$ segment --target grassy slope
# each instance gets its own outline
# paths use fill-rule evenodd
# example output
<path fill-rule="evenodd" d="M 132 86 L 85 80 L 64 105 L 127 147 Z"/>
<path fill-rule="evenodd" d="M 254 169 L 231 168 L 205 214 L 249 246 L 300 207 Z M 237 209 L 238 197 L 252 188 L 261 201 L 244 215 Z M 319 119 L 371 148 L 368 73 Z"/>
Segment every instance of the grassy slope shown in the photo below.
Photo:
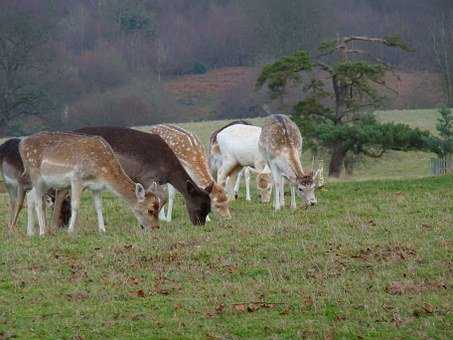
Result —
<path fill-rule="evenodd" d="M 23 228 L 10 236 L 3 229 L 0 242 L 0 334 L 27 337 L 71 338 L 79 335 L 85 337 L 150 337 L 169 338 L 177 335 L 186 338 L 217 337 L 319 337 L 331 335 L 350 337 L 452 337 L 452 273 L 453 177 L 399 181 L 336 182 L 319 194 L 320 205 L 312 209 L 273 213 L 270 206 L 241 200 L 232 203 L 233 219 L 228 222 L 215 220 L 203 229 L 190 226 L 180 201 L 176 203 L 175 221 L 152 233 L 142 234 L 135 225 L 135 220 L 120 201 L 106 197 L 105 209 L 109 226 L 107 235 L 99 235 L 95 229 L 96 221 L 90 199 L 85 196 L 78 233 L 72 238 L 63 231 L 44 238 L 26 238 Z M 0 196 L 0 215 L 6 215 L 5 196 Z M 21 225 L 25 225 L 25 216 L 21 216 Z M 393 285 L 393 295 L 386 289 Z M 275 305 L 255 303 L 262 301 Z"/>

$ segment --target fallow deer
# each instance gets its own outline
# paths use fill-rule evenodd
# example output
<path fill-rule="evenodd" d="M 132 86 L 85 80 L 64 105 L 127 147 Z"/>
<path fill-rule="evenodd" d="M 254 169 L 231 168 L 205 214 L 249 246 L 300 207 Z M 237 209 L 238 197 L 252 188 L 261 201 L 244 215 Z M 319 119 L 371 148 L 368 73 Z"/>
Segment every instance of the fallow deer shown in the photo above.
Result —
<path fill-rule="evenodd" d="M 259 140 L 259 148 L 261 153 L 266 160 L 271 170 L 275 188 L 275 197 L 274 208 L 277 210 L 284 206 L 283 175 L 292 185 L 297 186 L 298 191 L 301 196 L 308 204 L 313 205 L 317 202 L 315 194 L 316 181 L 319 174 L 319 170 L 314 173 L 311 171 L 304 171 L 301 164 L 299 155 L 302 149 L 302 138 L 298 127 L 285 115 L 276 114 L 268 117 L 265 121 Z M 295 201 L 294 188 L 292 188 L 292 194 L 291 207 L 295 209 Z"/>
<path fill-rule="evenodd" d="M 141 183 L 135 183 L 126 175 L 109 144 L 103 138 L 71 133 L 51 132 L 42 132 L 25 138 L 20 142 L 19 149 L 24 165 L 25 172 L 29 174 L 33 189 L 33 196 L 31 200 L 35 204 L 41 236 L 45 234 L 46 222 L 43 206 L 43 198 L 46 191 L 51 188 L 71 189 L 71 216 L 68 231 L 73 233 L 75 226 L 80 205 L 81 193 L 84 188 L 90 189 L 93 193 L 95 209 L 97 213 L 99 230 L 105 232 L 105 227 L 102 212 L 102 206 L 101 191 L 109 190 L 126 201 L 141 225 L 147 228 L 158 228 L 158 219 L 159 203 L 158 199 L 149 189 L 145 190 Z M 33 235 L 33 226 L 29 223 L 28 234 Z"/>
<path fill-rule="evenodd" d="M 12 138 L 0 145 L 0 173 L 3 178 L 10 200 L 10 215 L 9 226 L 10 230 L 15 228 L 19 214 L 23 206 L 26 193 L 31 190 L 32 186 L 28 174 L 24 173 L 24 166 L 19 151 L 20 138 Z M 62 202 L 63 214 L 60 214 L 60 218 L 57 222 L 57 226 L 64 226 L 68 224 L 70 211 L 69 204 L 69 200 L 65 199 Z M 52 206 L 54 204 L 55 196 L 54 190 L 49 190 L 47 193 L 46 202 L 48 206 Z"/>
<path fill-rule="evenodd" d="M 258 142 L 261 131 L 260 127 L 240 122 L 233 122 L 223 128 L 216 131 L 211 135 L 210 142 L 210 148 L 211 170 L 216 166 L 220 166 L 217 172 L 217 182 L 221 185 L 226 187 L 226 191 L 230 197 L 234 197 L 234 187 L 238 173 L 242 168 L 247 166 L 252 168 L 256 173 L 257 186 L 262 202 L 269 202 L 272 188 L 272 181 L 270 171 L 258 148 Z"/>
<path fill-rule="evenodd" d="M 206 190 L 209 194 L 211 201 L 211 209 L 223 217 L 229 218 L 230 214 L 227 195 L 225 193 L 224 188 L 216 183 L 209 170 L 208 162 L 206 156 L 204 147 L 198 138 L 193 134 L 177 126 L 168 124 L 159 124 L 150 127 L 147 131 L 153 134 L 160 136 L 168 145 L 175 154 L 188 174 L 199 188 Z M 169 188 L 168 192 L 169 194 L 166 220 L 171 222 L 171 217 L 175 191 Z"/>
<path fill-rule="evenodd" d="M 206 218 L 210 211 L 211 201 L 207 191 L 198 187 L 187 173 L 174 153 L 163 139 L 157 135 L 152 134 L 128 128 L 112 127 L 88 127 L 75 131 L 89 135 L 97 135 L 102 137 L 109 143 L 119 160 L 124 170 L 132 179 L 145 185 L 156 182 L 160 185 L 170 184 L 183 195 L 191 222 L 195 225 L 204 225 L 206 222 Z M 163 195 L 162 191 L 159 196 Z"/>

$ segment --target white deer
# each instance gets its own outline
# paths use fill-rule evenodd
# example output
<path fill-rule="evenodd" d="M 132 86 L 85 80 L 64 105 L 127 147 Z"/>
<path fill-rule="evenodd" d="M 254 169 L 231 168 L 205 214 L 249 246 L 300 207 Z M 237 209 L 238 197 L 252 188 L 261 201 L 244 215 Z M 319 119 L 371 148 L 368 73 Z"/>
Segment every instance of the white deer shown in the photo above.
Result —
<path fill-rule="evenodd" d="M 253 168 L 256 174 L 257 186 L 262 202 L 269 202 L 271 197 L 272 183 L 270 170 L 258 149 L 258 142 L 261 131 L 260 127 L 255 126 L 241 122 L 233 122 L 219 130 L 215 131 L 211 136 L 210 143 L 210 159 L 211 171 L 217 167 L 217 182 L 221 185 L 226 187 L 226 191 L 230 198 L 235 197 L 234 188 L 238 174 L 244 167 L 248 167 Z"/>

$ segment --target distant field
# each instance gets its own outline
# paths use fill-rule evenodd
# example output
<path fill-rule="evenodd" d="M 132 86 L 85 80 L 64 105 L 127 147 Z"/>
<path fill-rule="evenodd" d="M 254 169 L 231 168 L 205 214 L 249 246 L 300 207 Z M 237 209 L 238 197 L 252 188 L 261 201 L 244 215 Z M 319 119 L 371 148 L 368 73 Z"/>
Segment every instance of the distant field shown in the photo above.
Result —
<path fill-rule="evenodd" d="M 354 176 L 350 178 L 342 178 L 348 180 L 359 180 L 389 178 L 416 178 L 430 175 L 429 165 L 429 161 L 434 155 L 422 152 L 398 152 L 392 151 L 385 154 L 381 159 L 365 159 L 363 163 L 358 166 Z M 437 109 L 431 110 L 402 110 L 382 111 L 378 112 L 378 116 L 382 121 L 391 122 L 399 122 L 406 123 L 414 127 L 417 127 L 435 132 L 435 128 L 437 116 Z M 207 146 L 211 132 L 232 120 L 215 121 L 186 123 L 177 124 L 191 132 L 194 132 Z M 306 165 L 310 166 L 312 158 L 311 153 L 304 150 L 303 158 Z M 264 118 L 247 119 L 257 125 L 262 125 Z M 324 157 L 327 166 L 328 157 Z M 139 129 L 146 129 L 146 127 L 139 127 Z"/>

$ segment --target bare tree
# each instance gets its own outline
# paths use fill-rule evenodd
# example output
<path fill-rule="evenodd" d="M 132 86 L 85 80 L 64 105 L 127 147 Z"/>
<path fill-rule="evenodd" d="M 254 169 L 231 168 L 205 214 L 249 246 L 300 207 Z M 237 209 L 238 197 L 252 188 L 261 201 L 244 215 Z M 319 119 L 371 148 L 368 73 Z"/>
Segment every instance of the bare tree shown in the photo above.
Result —
<path fill-rule="evenodd" d="M 442 75 L 443 81 L 444 92 L 446 99 L 448 105 L 453 105 L 453 11 L 449 11 L 444 13 L 439 14 L 437 18 L 436 17 L 431 28 L 431 34 L 433 50 L 437 66 Z"/>
<path fill-rule="evenodd" d="M 42 48 L 47 43 L 47 26 L 29 13 L 18 10 L 6 10 L 0 16 L 0 126 L 4 132 L 17 118 L 27 115 L 40 115 L 52 105 L 43 87 L 37 86 L 37 80 L 45 71 L 45 66 L 48 62 L 48 56 Z"/>

